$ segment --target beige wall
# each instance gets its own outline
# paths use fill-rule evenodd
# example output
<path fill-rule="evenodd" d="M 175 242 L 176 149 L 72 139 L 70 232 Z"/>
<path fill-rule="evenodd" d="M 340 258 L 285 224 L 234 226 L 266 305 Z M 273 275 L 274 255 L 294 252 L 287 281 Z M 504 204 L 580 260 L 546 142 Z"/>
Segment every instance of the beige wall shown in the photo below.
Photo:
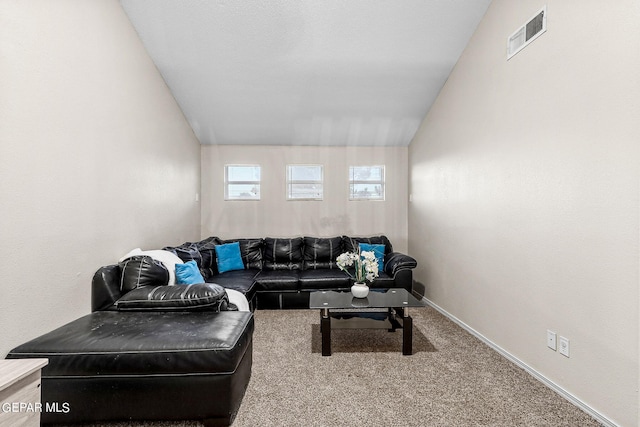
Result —
<path fill-rule="evenodd" d="M 378 147 L 230 146 L 202 146 L 202 237 L 216 235 L 224 238 L 241 237 L 283 237 L 305 235 L 328 237 L 338 235 L 371 235 L 384 234 L 388 236 L 397 251 L 407 252 L 407 205 L 408 197 L 407 148 Z M 324 164 L 324 199 L 320 201 L 286 201 L 286 164 Z M 224 168 L 225 164 L 260 164 L 262 176 L 261 190 L 262 196 L 260 201 L 224 201 Z M 386 165 L 386 201 L 349 201 L 348 170 L 349 165 L 380 165 Z"/>
<path fill-rule="evenodd" d="M 199 144 L 120 6 L 116 0 L 2 1 L 0 5 L 0 230 L 0 293 L 0 358 L 15 346 L 90 311 L 90 284 L 92 276 L 99 266 L 111 263 L 134 247 L 152 248 L 199 237 L 200 212 L 194 196 L 199 189 Z"/>
<path fill-rule="evenodd" d="M 612 2 L 547 0 L 548 31 L 510 60 L 506 61 L 506 38 L 544 5 L 541 1 L 494 0 L 409 149 L 410 169 L 409 250 L 419 261 L 415 278 L 426 286 L 426 297 L 603 415 L 624 426 L 638 426 L 639 277 L 640 41 L 636 34 L 640 21 L 639 2 L 630 0 Z M 570 339 L 570 359 L 545 347 L 547 328 Z"/>

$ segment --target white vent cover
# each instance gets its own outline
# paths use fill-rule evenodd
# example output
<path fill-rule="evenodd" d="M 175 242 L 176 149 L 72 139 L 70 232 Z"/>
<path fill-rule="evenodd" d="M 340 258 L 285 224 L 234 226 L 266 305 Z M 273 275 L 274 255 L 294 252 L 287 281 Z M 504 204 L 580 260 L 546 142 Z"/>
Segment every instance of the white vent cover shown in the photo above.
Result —
<path fill-rule="evenodd" d="M 541 35 L 546 31 L 546 5 L 524 25 L 515 31 L 512 35 L 508 37 L 507 44 L 507 59 L 509 59 Z"/>

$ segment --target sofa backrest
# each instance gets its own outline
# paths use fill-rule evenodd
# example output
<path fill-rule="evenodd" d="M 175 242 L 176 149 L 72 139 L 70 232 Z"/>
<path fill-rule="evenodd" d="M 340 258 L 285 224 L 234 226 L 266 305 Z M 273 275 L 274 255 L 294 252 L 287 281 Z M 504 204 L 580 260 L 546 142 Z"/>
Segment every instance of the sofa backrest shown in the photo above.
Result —
<path fill-rule="evenodd" d="M 269 270 L 302 270 L 304 265 L 304 257 L 303 253 L 304 241 L 303 237 L 287 238 L 268 238 L 264 238 L 264 269 Z"/>
<path fill-rule="evenodd" d="M 243 239 L 239 239 L 221 240 L 222 244 L 239 242 L 240 250 L 241 255 L 245 269 L 263 269 L 263 261 L 264 239 L 260 238 L 245 238 Z"/>
<path fill-rule="evenodd" d="M 376 245 L 381 244 L 385 245 L 385 255 L 386 255 L 394 251 L 391 243 L 387 237 L 383 235 L 378 236 L 370 237 L 356 237 L 342 236 L 343 240 L 343 247 L 346 252 L 357 252 L 359 247 L 359 243 L 366 243 Z"/>
<path fill-rule="evenodd" d="M 215 245 L 220 244 L 220 240 L 216 237 L 211 237 L 199 242 L 186 242 L 178 246 L 169 246 L 162 248 L 177 255 L 185 263 L 192 260 L 196 262 L 201 273 L 205 279 L 218 274 L 217 265 L 215 255 Z"/>
<path fill-rule="evenodd" d="M 286 238 L 251 238 L 229 239 L 224 240 L 214 236 L 198 242 L 186 242 L 179 246 L 162 248 L 174 253 L 185 262 L 192 260 L 196 262 L 204 278 L 208 279 L 218 274 L 215 247 L 222 244 L 239 242 L 240 250 L 245 269 L 286 270 L 296 270 L 326 268 L 337 268 L 336 261 L 337 256 L 344 252 L 354 252 L 358 250 L 359 243 L 378 244 L 385 244 L 385 256 L 393 251 L 392 244 L 385 235 L 369 237 L 353 237 L 347 236 L 325 237 L 314 237 L 310 236 Z"/>
<path fill-rule="evenodd" d="M 327 268 L 332 269 L 337 269 L 336 259 L 340 254 L 344 252 L 343 245 L 343 240 L 341 236 L 331 238 L 303 237 L 304 245 L 303 251 L 304 259 L 304 269 L 323 269 Z"/>

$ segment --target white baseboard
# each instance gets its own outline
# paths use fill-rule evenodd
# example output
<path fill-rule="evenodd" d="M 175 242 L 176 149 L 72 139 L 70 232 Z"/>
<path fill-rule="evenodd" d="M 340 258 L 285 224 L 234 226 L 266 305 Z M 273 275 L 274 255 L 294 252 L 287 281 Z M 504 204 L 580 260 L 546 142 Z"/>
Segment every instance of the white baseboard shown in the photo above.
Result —
<path fill-rule="evenodd" d="M 608 418 L 548 378 L 488 339 L 478 332 L 425 297 L 423 297 L 423 301 L 486 344 L 501 355 L 527 372 L 535 378 L 567 400 L 571 403 L 590 415 L 606 427 L 622 427 Z"/>

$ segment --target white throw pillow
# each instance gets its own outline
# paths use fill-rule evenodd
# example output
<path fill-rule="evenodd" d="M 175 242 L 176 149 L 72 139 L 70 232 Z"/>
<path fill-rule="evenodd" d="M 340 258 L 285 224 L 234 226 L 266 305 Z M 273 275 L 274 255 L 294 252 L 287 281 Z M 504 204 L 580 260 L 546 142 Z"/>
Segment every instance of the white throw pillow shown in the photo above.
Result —
<path fill-rule="evenodd" d="M 148 256 L 162 263 L 169 272 L 169 280 L 168 285 L 172 286 L 176 284 L 175 269 L 175 264 L 183 264 L 183 261 L 178 256 L 171 252 L 164 250 L 154 250 L 142 251 L 139 247 L 131 251 L 119 260 L 120 262 L 130 257 L 143 255 Z"/>

